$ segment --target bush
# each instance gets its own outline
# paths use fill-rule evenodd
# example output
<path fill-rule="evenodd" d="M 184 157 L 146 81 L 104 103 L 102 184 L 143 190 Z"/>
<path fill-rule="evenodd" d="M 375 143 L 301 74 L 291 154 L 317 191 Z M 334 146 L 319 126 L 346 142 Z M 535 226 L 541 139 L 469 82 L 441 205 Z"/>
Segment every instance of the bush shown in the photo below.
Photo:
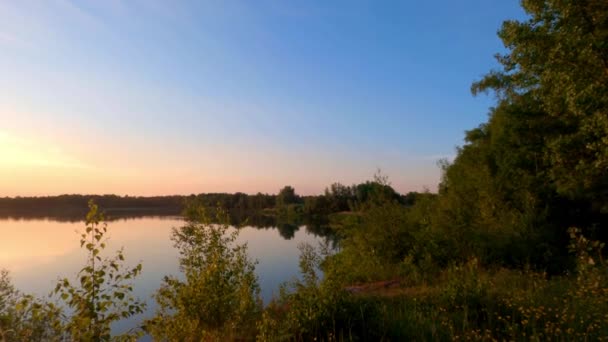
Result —
<path fill-rule="evenodd" d="M 203 207 L 194 202 L 187 205 L 185 213 L 187 221 L 183 227 L 173 229 L 172 238 L 180 254 L 180 268 L 183 273 L 183 280 L 172 276 L 166 276 L 161 287 L 154 296 L 160 307 L 155 317 L 145 322 L 146 329 L 156 340 L 169 341 L 191 341 L 245 338 L 254 336 L 255 322 L 261 309 L 258 280 L 255 274 L 255 263 L 248 259 L 246 244 L 236 244 L 238 230 L 230 232 L 228 216 L 221 210 L 217 209 L 217 221 L 221 224 L 212 224 Z"/>
<path fill-rule="evenodd" d="M 316 337 L 332 340 L 343 325 L 345 319 L 349 319 L 347 298 L 347 294 L 342 288 L 340 284 L 327 278 L 323 282 L 320 274 L 321 264 L 328 252 L 327 248 L 320 253 L 308 244 L 301 244 L 299 248 L 301 252 L 300 257 L 300 265 L 301 279 L 296 279 L 281 286 L 279 298 L 275 299 L 266 309 L 262 319 L 258 324 L 259 334 L 258 341 L 271 341 L 288 339 L 305 340 L 312 340 Z"/>

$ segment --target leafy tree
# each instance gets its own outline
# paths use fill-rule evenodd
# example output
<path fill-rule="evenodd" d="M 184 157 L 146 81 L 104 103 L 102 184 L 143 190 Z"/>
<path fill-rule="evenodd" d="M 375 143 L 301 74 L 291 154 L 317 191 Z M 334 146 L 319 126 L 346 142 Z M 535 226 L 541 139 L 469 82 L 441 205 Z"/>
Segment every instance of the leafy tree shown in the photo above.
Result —
<path fill-rule="evenodd" d="M 353 187 L 354 200 L 350 202 L 352 207 L 357 210 L 364 210 L 367 208 L 391 202 L 395 202 L 397 203 L 402 202 L 401 196 L 387 183 L 374 180 L 359 184 Z"/>
<path fill-rule="evenodd" d="M 78 282 L 75 286 L 66 278 L 59 281 L 54 291 L 73 312 L 65 326 L 73 340 L 86 341 L 106 341 L 111 340 L 111 324 L 121 319 L 130 317 L 143 311 L 145 304 L 136 299 L 132 295 L 133 289 L 131 283 L 132 279 L 139 275 L 142 269 L 141 263 L 130 269 L 123 269 L 124 255 L 122 250 L 118 251 L 114 258 L 102 258 L 102 252 L 107 246 L 106 242 L 107 226 L 102 213 L 94 202 L 89 201 L 89 211 L 86 217 L 86 229 L 81 235 L 80 246 L 85 249 L 88 254 L 86 265 L 78 272 Z M 135 340 L 138 334 L 126 334 L 115 338 L 119 340 Z"/>
<path fill-rule="evenodd" d="M 346 186 L 339 183 L 334 183 L 328 188 L 326 188 L 324 197 L 329 204 L 331 212 L 348 211 L 350 208 L 349 203 L 353 198 L 353 187 Z"/>
<path fill-rule="evenodd" d="M 247 334 L 248 327 L 254 327 L 256 318 L 261 308 L 258 280 L 255 274 L 255 263 L 248 259 L 246 244 L 241 245 L 236 243 L 238 230 L 230 232 L 227 215 L 218 208 L 216 220 L 220 224 L 213 224 L 202 205 L 194 202 L 188 204 L 185 211 L 186 223 L 183 227 L 173 229 L 172 239 L 180 254 L 180 268 L 183 273 L 183 280 L 176 277 L 166 276 L 155 297 L 160 306 L 156 316 L 146 322 L 146 328 L 155 339 L 166 341 L 197 341 L 209 339 L 234 338 L 239 334 Z"/>
<path fill-rule="evenodd" d="M 286 186 L 280 190 L 276 198 L 276 203 L 277 207 L 281 208 L 289 205 L 298 203 L 298 197 L 295 192 L 294 188 L 290 186 Z"/>
<path fill-rule="evenodd" d="M 558 0 L 526 0 L 521 3 L 530 18 L 524 21 L 506 21 L 499 32 L 499 36 L 509 50 L 508 54 L 497 56 L 504 69 L 491 72 L 483 79 L 473 85 L 473 92 L 494 90 L 502 101 L 510 103 L 523 96 L 534 99 L 536 108 L 543 111 L 543 120 L 550 125 L 535 133 L 543 137 L 545 147 L 540 156 L 548 163 L 547 176 L 555 183 L 557 192 L 571 199 L 585 199 L 604 213 L 608 212 L 608 179 L 606 175 L 608 162 L 608 2 L 601 0 L 564 1 Z"/>
<path fill-rule="evenodd" d="M 526 0 L 521 3 L 530 17 L 523 21 L 505 21 L 499 35 L 509 52 L 497 57 L 504 69 L 491 72 L 472 87 L 474 93 L 492 90 L 498 95 L 498 104 L 491 111 L 489 121 L 466 133 L 466 145 L 459 149 L 457 157 L 451 165 L 444 165 L 444 176 L 441 184 L 437 215 L 433 219 L 433 227 L 443 232 L 450 246 L 451 259 L 464 261 L 476 255 L 482 262 L 515 265 L 529 264 L 554 272 L 560 272 L 569 265 L 567 227 L 579 226 L 592 237 L 607 240 L 608 232 L 603 227 L 608 217 L 608 181 L 606 177 L 608 142 L 608 73 L 606 68 L 608 5 L 605 1 Z"/>

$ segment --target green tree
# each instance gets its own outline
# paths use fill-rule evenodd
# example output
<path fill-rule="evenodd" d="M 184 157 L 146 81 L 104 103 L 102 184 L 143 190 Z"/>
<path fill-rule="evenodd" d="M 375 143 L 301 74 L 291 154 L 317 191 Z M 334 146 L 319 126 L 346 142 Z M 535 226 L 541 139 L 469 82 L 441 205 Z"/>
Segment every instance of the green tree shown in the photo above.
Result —
<path fill-rule="evenodd" d="M 530 17 L 522 21 L 505 21 L 499 34 L 509 52 L 498 57 L 502 70 L 493 71 L 472 87 L 474 94 L 492 89 L 498 96 L 498 104 L 491 110 L 489 121 L 466 133 L 466 141 L 452 164 L 446 164 L 440 190 L 437 215 L 432 219 L 434 227 L 443 233 L 448 243 L 449 259 L 464 261 L 474 256 L 483 262 L 513 265 L 530 264 L 554 272 L 560 272 L 571 265 L 567 251 L 568 237 L 566 231 L 569 226 L 579 226 L 592 237 L 607 240 L 608 232 L 603 227 L 608 217 L 608 179 L 606 175 L 608 157 L 608 95 L 607 42 L 608 2 L 602 1 L 525 0 L 521 3 Z"/>
<path fill-rule="evenodd" d="M 545 148 L 540 156 L 548 162 L 547 176 L 555 183 L 558 192 L 572 199 L 590 199 L 591 204 L 604 212 L 608 212 L 608 179 L 605 174 L 608 167 L 608 2 L 601 0 L 564 1 L 560 0 L 524 0 L 521 5 L 530 17 L 526 21 L 505 21 L 499 34 L 509 52 L 497 57 L 504 69 L 490 72 L 485 78 L 473 85 L 473 92 L 494 90 L 502 101 L 510 103 L 523 96 L 534 99 L 537 108 L 543 112 L 543 120 L 550 126 L 535 132 L 545 139 Z"/>
<path fill-rule="evenodd" d="M 124 259 L 123 251 L 119 250 L 113 258 L 103 258 L 101 253 L 107 246 L 106 238 L 107 228 L 104 218 L 98 207 L 93 201 L 89 201 L 89 211 L 86 217 L 86 229 L 81 235 L 80 246 L 85 249 L 88 255 L 86 265 L 78 272 L 78 281 L 76 285 L 72 284 L 67 278 L 61 279 L 56 286 L 54 292 L 60 296 L 67 306 L 73 312 L 65 326 L 70 335 L 72 340 L 85 341 L 106 341 L 111 340 L 111 324 L 119 320 L 143 312 L 145 304 L 136 299 L 132 295 L 133 288 L 131 282 L 142 271 L 142 265 L 138 264 L 133 268 L 125 269 L 123 265 Z M 135 340 L 139 334 L 127 334 L 113 338 L 117 340 Z"/>
<path fill-rule="evenodd" d="M 296 204 L 298 201 L 298 197 L 295 192 L 294 188 L 290 186 L 285 186 L 285 187 L 281 189 L 277 195 L 276 200 L 276 206 L 280 208 L 287 206 L 291 204 Z"/>
<path fill-rule="evenodd" d="M 163 341 L 197 341 L 210 339 L 219 340 L 246 336 L 255 325 L 255 321 L 261 308 L 258 280 L 255 274 L 255 264 L 247 257 L 247 244 L 237 244 L 238 229 L 231 231 L 227 214 L 218 208 L 216 220 L 220 224 L 213 224 L 203 207 L 194 202 L 186 205 L 185 215 L 187 220 L 183 227 L 173 229 L 172 239 L 180 255 L 179 261 L 184 280 L 171 276 L 166 276 L 161 287 L 155 295 L 159 308 L 156 316 L 146 322 L 147 331 L 156 339 Z"/>

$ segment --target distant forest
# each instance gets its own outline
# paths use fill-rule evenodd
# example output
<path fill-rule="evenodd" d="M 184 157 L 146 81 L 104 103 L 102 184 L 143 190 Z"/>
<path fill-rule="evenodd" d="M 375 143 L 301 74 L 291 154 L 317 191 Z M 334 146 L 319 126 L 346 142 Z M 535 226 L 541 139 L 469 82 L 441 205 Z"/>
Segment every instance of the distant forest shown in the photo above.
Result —
<path fill-rule="evenodd" d="M 255 194 L 238 193 L 206 193 L 186 195 L 155 196 L 147 197 L 143 196 L 95 195 L 68 194 L 56 196 L 22 197 L 0 197 L 0 217 L 56 217 L 81 219 L 88 209 L 88 201 L 93 200 L 109 214 L 109 219 L 127 217 L 154 215 L 180 215 L 187 200 L 194 200 L 207 208 L 221 208 L 228 211 L 251 214 L 258 213 L 270 216 L 294 214 L 319 217 L 338 212 L 355 211 L 362 206 L 387 199 L 405 205 L 412 205 L 419 194 L 414 192 L 404 195 L 400 194 L 389 185 L 377 180 L 350 186 L 335 183 L 325 189 L 324 193 L 316 196 L 299 196 L 293 187 L 285 186 L 276 194 L 259 193 Z"/>

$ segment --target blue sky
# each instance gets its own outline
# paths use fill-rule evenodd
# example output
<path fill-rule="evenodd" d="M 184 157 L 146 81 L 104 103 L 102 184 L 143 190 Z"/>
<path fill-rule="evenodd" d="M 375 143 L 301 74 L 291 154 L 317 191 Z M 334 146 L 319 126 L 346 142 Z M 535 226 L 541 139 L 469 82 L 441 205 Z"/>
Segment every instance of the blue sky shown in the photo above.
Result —
<path fill-rule="evenodd" d="M 517 1 L 127 1 L 0 1 L 0 145 L 7 157 L 0 159 L 0 196 L 76 193 L 161 194 L 221 191 L 276 192 L 282 185 L 291 184 L 302 194 L 318 193 L 331 182 L 353 183 L 369 179 L 380 167 L 399 191 L 435 189 L 440 177 L 436 160 L 454 155 L 455 147 L 462 144 L 463 133 L 486 120 L 493 98 L 471 96 L 470 84 L 497 65 L 492 55 L 504 50 L 496 34 L 503 20 L 525 17 Z"/>

